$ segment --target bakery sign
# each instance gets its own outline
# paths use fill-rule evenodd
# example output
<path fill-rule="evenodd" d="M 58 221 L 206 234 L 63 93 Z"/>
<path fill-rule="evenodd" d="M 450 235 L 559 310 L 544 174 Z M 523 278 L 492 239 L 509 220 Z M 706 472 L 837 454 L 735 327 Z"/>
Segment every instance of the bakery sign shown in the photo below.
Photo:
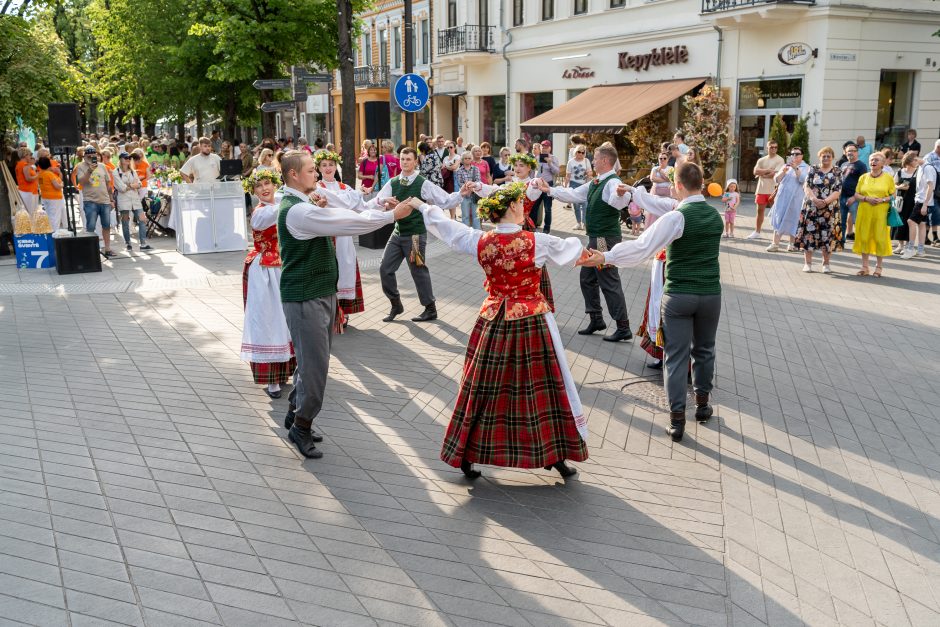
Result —
<path fill-rule="evenodd" d="M 675 45 L 675 46 L 655 48 L 647 53 L 632 54 L 628 52 L 620 52 L 618 67 L 623 70 L 646 71 L 652 66 L 661 66 L 687 63 L 689 59 L 689 53 L 686 45 Z"/>
<path fill-rule="evenodd" d="M 779 61 L 787 65 L 800 65 L 805 63 L 811 59 L 816 57 L 818 51 L 812 48 L 807 44 L 798 42 L 786 44 L 779 50 L 777 57 Z"/>
<path fill-rule="evenodd" d="M 565 79 L 586 79 L 595 77 L 595 72 L 588 68 L 580 66 L 576 66 L 565 70 L 561 76 Z"/>

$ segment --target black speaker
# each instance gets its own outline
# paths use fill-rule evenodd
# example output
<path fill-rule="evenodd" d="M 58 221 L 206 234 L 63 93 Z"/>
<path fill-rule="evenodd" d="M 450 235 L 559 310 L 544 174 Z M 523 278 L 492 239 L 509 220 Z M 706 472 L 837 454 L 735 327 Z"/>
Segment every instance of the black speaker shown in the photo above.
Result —
<path fill-rule="evenodd" d="M 81 145 L 81 121 L 78 103 L 49 103 L 48 108 L 47 145 L 55 152 L 60 149 L 69 148 L 75 149 Z"/>
<path fill-rule="evenodd" d="M 102 271 L 101 259 L 99 251 L 99 243 L 97 234 L 91 233 L 86 235 L 82 234 L 72 237 L 54 238 L 57 271 L 59 275 Z"/>
<path fill-rule="evenodd" d="M 365 116 L 365 132 L 366 138 L 374 139 L 379 138 L 389 138 L 391 134 L 390 119 L 390 107 L 389 102 L 385 101 L 364 102 Z"/>
<path fill-rule="evenodd" d="M 243 165 L 241 159 L 222 159 L 220 162 L 220 176 L 224 177 L 239 176 L 242 174 Z"/>
<path fill-rule="evenodd" d="M 359 236 L 359 245 L 363 247 L 375 250 L 384 249 L 394 229 L 395 224 L 393 223 L 384 226 L 372 232 Z"/>

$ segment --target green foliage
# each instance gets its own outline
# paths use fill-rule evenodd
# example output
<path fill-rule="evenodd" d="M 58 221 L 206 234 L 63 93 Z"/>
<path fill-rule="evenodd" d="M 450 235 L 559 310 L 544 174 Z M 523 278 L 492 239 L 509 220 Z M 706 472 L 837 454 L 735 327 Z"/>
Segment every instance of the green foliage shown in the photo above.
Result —
<path fill-rule="evenodd" d="M 627 138 L 635 149 L 637 157 L 635 161 L 641 168 L 645 168 L 657 162 L 662 142 L 671 139 L 671 134 L 668 127 L 669 104 L 646 115 L 631 123 L 626 133 Z"/>
<path fill-rule="evenodd" d="M 809 140 L 808 123 L 809 115 L 798 118 L 795 124 L 793 133 L 790 138 L 789 149 L 796 147 L 801 148 L 804 156 L 804 160 L 810 161 L 809 152 Z"/>
<path fill-rule="evenodd" d="M 784 155 L 788 153 L 790 142 L 790 138 L 784 121 L 780 113 L 777 113 L 772 121 L 770 131 L 770 140 L 775 141 L 778 145 L 778 154 Z"/>
<path fill-rule="evenodd" d="M 25 124 L 36 129 L 44 129 L 47 118 L 47 103 L 70 100 L 81 84 L 81 75 L 68 62 L 66 49 L 56 34 L 48 13 L 43 12 L 28 19 L 9 15 L 0 16 L 0 130 L 13 128 L 17 116 L 21 116 Z"/>
<path fill-rule="evenodd" d="M 697 95 L 683 98 L 684 120 L 682 127 L 688 145 L 696 150 L 706 179 L 710 178 L 720 166 L 724 165 L 730 155 L 735 143 L 730 128 L 730 115 L 728 105 L 721 93 L 712 83 L 706 83 Z"/>

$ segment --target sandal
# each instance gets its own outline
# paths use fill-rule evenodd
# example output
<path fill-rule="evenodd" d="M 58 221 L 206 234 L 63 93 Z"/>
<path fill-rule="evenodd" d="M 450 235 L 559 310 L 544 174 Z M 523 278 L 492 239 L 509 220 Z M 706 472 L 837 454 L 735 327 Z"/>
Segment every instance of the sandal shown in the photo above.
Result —
<path fill-rule="evenodd" d="M 882 275 L 883 268 L 877 266 L 875 270 L 872 274 L 872 276 L 876 278 L 880 278 Z"/>
<path fill-rule="evenodd" d="M 856 272 L 856 276 L 868 276 L 869 274 L 869 270 L 864 268 Z"/>

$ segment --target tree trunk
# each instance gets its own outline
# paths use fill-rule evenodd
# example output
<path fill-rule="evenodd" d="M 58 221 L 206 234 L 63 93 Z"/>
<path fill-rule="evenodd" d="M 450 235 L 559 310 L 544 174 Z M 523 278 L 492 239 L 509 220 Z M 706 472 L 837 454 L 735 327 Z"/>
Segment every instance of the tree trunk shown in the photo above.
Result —
<path fill-rule="evenodd" d="M 198 142 L 198 138 L 203 136 L 203 118 L 204 116 L 201 102 L 199 103 L 196 110 L 196 136 L 194 139 Z"/>
<path fill-rule="evenodd" d="M 96 133 L 98 132 L 99 123 L 98 116 L 98 101 L 94 98 L 89 98 L 87 101 L 87 113 L 89 132 Z"/>
<path fill-rule="evenodd" d="M 142 135 L 142 121 L 140 115 L 134 115 L 133 118 L 133 133 L 138 135 L 138 136 Z"/>
<path fill-rule="evenodd" d="M 340 151 L 343 157 L 343 177 L 346 184 L 352 186 L 356 184 L 357 161 L 358 151 L 355 145 L 356 115 L 357 108 L 354 78 L 354 65 L 352 45 L 353 21 L 353 11 L 352 0 L 338 0 L 337 4 L 339 11 L 339 36 L 338 41 L 342 90 L 342 98 Z"/>
<path fill-rule="evenodd" d="M 223 137 L 230 141 L 236 137 L 237 133 L 237 108 L 236 91 L 233 87 L 229 92 L 226 100 L 223 125 L 224 130 Z"/>
<path fill-rule="evenodd" d="M 182 148 L 185 141 L 185 127 L 186 117 L 184 113 L 178 113 L 177 118 L 177 136 L 178 146 Z"/>
<path fill-rule="evenodd" d="M 152 139 L 156 136 L 156 122 L 147 122 L 144 126 L 144 130 L 147 135 Z"/>

